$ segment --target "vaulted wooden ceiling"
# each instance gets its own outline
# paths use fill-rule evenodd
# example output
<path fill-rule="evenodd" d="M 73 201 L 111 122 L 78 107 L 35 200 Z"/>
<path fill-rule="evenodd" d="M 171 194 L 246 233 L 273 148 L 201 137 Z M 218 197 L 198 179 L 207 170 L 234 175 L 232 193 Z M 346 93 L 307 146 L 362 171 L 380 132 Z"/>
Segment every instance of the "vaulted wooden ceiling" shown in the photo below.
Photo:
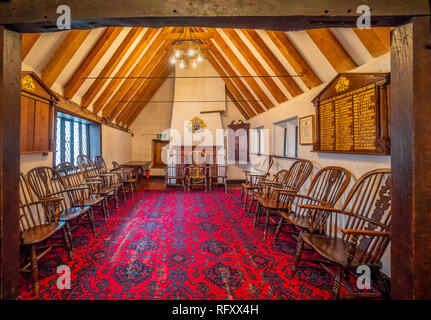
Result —
<path fill-rule="evenodd" d="M 286 32 L 265 30 L 193 28 L 194 36 L 199 39 L 206 58 L 225 82 L 227 95 L 245 119 L 249 119 L 329 80 L 336 73 L 349 71 L 389 51 L 389 28 L 355 29 L 318 29 L 296 32 Z M 93 30 L 74 30 L 56 33 L 40 34 L 23 34 L 23 69 L 35 71 L 49 87 L 66 98 L 71 99 L 90 111 L 117 124 L 128 128 L 174 69 L 169 60 L 173 50 L 172 43 L 183 29 L 168 27 L 162 29 L 109 27 Z"/>

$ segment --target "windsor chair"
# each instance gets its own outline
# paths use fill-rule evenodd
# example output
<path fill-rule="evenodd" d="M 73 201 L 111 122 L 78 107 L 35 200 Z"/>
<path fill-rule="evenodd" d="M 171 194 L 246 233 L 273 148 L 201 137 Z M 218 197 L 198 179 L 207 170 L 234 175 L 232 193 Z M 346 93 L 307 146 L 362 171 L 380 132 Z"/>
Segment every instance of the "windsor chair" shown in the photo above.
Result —
<path fill-rule="evenodd" d="M 113 172 L 116 172 L 118 176 L 119 180 L 119 181 L 123 186 L 123 190 L 127 189 L 130 190 L 131 198 L 133 201 L 134 199 L 134 193 L 137 189 L 137 188 L 136 184 L 138 179 L 138 175 L 134 175 L 135 170 L 129 168 L 125 168 L 118 164 L 119 163 L 114 161 L 112 162 L 113 166 Z"/>
<path fill-rule="evenodd" d="M 223 155 L 218 155 L 216 158 L 216 162 L 217 163 L 208 165 L 208 175 L 209 189 L 211 192 L 213 184 L 217 184 L 219 183 L 223 185 L 226 193 L 228 192 L 227 189 L 227 172 L 228 168 L 226 164 L 226 157 Z"/>
<path fill-rule="evenodd" d="M 125 191 L 123 185 L 119 180 L 119 175 L 115 172 L 111 172 L 107 167 L 103 157 L 99 155 L 94 157 L 94 164 L 98 170 L 99 174 L 105 181 L 105 183 L 111 187 L 115 188 L 117 196 L 120 190 L 123 195 L 123 199 L 125 199 Z"/>
<path fill-rule="evenodd" d="M 105 222 L 107 219 L 107 213 L 106 202 L 103 195 L 100 193 L 102 182 L 100 181 L 85 181 L 83 175 L 78 171 L 77 167 L 70 162 L 61 162 L 56 166 L 56 170 L 60 173 L 61 177 L 66 189 L 69 188 L 73 188 L 83 186 L 88 186 L 88 189 L 83 191 L 84 194 L 82 199 L 80 205 L 84 205 L 94 207 L 100 207 L 102 210 Z"/>
<path fill-rule="evenodd" d="M 349 292 L 344 298 L 365 297 L 380 295 L 387 296 L 388 289 L 381 271 L 382 266 L 381 259 L 390 242 L 391 198 L 391 176 L 390 169 L 376 169 L 365 174 L 358 180 L 352 188 L 341 211 L 328 206 L 305 204 L 300 206 L 309 210 L 309 232 L 302 233 L 297 248 L 292 274 L 295 275 L 300 262 L 305 243 L 325 258 L 320 264 L 326 271 L 334 277 L 333 290 L 333 298 L 339 298 L 341 285 Z M 371 292 L 367 293 L 355 292 L 348 284 L 343 281 L 348 271 L 355 271 L 360 266 L 368 266 L 376 278 L 380 293 Z M 336 269 L 335 273 L 325 265 L 328 263 L 334 265 Z"/>
<path fill-rule="evenodd" d="M 66 249 L 71 257 L 73 256 L 73 250 L 71 246 L 71 240 L 66 230 L 67 221 L 59 221 L 59 202 L 63 199 L 56 197 L 51 197 L 39 200 L 36 200 L 26 178 L 21 171 L 19 184 L 20 192 L 20 214 L 19 218 L 20 236 L 20 243 L 22 247 L 30 251 L 28 262 L 19 271 L 31 274 L 33 285 L 33 295 L 39 296 L 39 272 L 38 261 L 57 244 L 46 245 L 46 241 L 50 239 L 60 231 L 63 233 L 64 243 Z M 37 253 L 38 250 L 43 250 L 40 254 Z"/>
<path fill-rule="evenodd" d="M 309 222 L 308 215 L 308 210 L 300 206 L 306 204 L 321 205 L 333 207 L 346 190 L 351 180 L 351 173 L 346 169 L 340 167 L 330 166 L 321 169 L 317 172 L 312 181 L 306 195 L 302 195 L 298 193 L 292 192 L 285 190 L 279 191 L 290 194 L 289 205 L 287 211 L 280 211 L 280 218 L 274 239 L 274 243 L 276 242 L 282 229 L 283 225 L 287 222 L 295 227 L 294 228 L 300 230 L 300 237 L 304 230 L 308 229 Z"/>
<path fill-rule="evenodd" d="M 94 181 L 102 183 L 100 189 L 99 194 L 103 195 L 105 200 L 105 204 L 108 208 L 108 199 L 115 198 L 116 208 L 118 208 L 118 190 L 111 185 L 110 180 L 113 174 L 103 175 L 105 174 L 100 174 L 98 169 L 87 155 L 82 154 L 77 156 L 77 160 L 78 166 L 80 171 L 83 175 L 86 182 L 90 182 Z"/>

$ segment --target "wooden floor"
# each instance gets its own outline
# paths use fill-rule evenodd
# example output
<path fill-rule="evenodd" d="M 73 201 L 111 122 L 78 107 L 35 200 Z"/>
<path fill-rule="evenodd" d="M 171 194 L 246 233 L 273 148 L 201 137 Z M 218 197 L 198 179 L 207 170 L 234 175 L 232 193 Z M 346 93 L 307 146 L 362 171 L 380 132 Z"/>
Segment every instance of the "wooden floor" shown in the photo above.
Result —
<path fill-rule="evenodd" d="M 137 186 L 139 190 L 163 190 L 164 188 L 164 179 L 156 178 L 151 178 L 149 179 L 140 179 L 138 182 Z M 228 184 L 228 189 L 237 189 L 241 188 L 241 184 Z M 215 187 L 217 188 L 221 188 L 221 186 L 219 187 Z M 180 189 L 179 186 L 178 189 Z"/>

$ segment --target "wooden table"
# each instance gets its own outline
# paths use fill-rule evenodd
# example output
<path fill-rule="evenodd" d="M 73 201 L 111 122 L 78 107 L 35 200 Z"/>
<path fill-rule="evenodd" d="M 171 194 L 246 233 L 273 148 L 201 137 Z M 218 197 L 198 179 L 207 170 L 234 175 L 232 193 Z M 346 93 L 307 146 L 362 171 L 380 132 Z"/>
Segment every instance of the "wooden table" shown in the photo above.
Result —
<path fill-rule="evenodd" d="M 144 178 L 144 172 L 148 171 L 150 168 L 152 161 L 128 161 L 130 162 L 123 163 L 122 166 L 126 168 L 131 168 L 135 170 L 137 175 L 138 175 L 138 180 L 140 176 L 139 173 L 140 169 L 142 173 L 142 178 Z"/>

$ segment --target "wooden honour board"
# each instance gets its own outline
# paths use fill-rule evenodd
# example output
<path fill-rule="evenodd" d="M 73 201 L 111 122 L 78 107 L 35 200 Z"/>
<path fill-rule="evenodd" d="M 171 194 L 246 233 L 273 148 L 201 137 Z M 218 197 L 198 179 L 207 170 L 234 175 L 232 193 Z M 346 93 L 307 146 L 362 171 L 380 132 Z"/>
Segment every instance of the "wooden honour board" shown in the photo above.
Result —
<path fill-rule="evenodd" d="M 390 100 L 389 73 L 344 73 L 337 76 L 313 101 L 316 108 L 316 141 L 313 150 L 319 152 L 365 154 L 390 155 L 389 118 Z"/>

